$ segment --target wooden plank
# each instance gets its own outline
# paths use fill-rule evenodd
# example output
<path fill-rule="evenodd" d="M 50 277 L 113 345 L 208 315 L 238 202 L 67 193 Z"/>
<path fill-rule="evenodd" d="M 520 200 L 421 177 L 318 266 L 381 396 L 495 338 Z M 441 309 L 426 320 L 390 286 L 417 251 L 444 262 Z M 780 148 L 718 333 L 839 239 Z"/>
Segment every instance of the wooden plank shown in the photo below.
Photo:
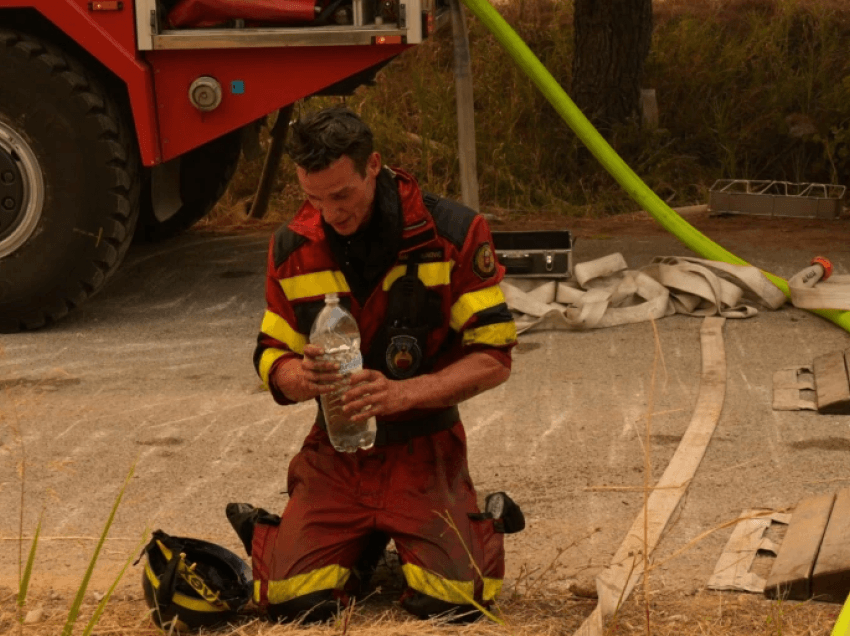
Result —
<path fill-rule="evenodd" d="M 823 539 L 812 577 L 812 594 L 814 600 L 827 602 L 842 603 L 850 592 L 850 488 L 845 488 L 838 493 Z"/>
<path fill-rule="evenodd" d="M 776 554 L 778 547 L 763 536 L 773 521 L 786 524 L 790 521 L 790 515 L 754 509 L 743 511 L 739 521 L 736 525 L 715 567 L 714 573 L 709 580 L 707 588 L 717 590 L 741 590 L 760 593 L 765 590 L 765 580 L 750 570 L 758 551 L 766 551 Z"/>
<path fill-rule="evenodd" d="M 838 351 L 816 357 L 813 362 L 818 408 L 819 412 L 827 414 L 850 414 L 850 384 L 844 352 Z"/>
<path fill-rule="evenodd" d="M 805 499 L 799 502 L 795 508 L 778 554 L 766 583 L 764 592 L 766 597 L 790 600 L 808 600 L 811 596 L 811 578 L 836 496 L 830 493 Z"/>
<path fill-rule="evenodd" d="M 792 367 L 779 370 L 773 374 L 773 410 L 816 410 L 814 376 L 811 367 Z"/>

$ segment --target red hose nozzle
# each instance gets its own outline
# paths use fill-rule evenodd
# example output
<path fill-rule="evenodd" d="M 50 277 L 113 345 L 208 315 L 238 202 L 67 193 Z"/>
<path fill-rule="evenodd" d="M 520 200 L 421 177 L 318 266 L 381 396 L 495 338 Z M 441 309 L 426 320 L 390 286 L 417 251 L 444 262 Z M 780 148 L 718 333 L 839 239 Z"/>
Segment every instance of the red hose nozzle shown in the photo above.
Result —
<path fill-rule="evenodd" d="M 811 262 L 812 265 L 817 264 L 821 265 L 823 267 L 824 273 L 823 277 L 820 279 L 823 281 L 827 280 L 831 276 L 833 271 L 833 267 L 830 261 L 826 257 L 818 256 L 813 258 Z"/>

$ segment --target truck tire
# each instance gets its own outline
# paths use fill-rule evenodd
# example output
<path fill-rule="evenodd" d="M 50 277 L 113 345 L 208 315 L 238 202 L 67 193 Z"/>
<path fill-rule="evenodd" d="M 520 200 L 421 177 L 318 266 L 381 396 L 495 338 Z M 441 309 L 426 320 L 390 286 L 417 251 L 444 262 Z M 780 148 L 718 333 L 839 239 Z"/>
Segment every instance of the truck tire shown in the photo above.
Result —
<path fill-rule="evenodd" d="M 146 171 L 146 178 L 142 188 L 140 220 L 136 235 L 140 241 L 155 242 L 167 239 L 182 233 L 208 214 L 223 195 L 236 171 L 242 147 L 242 130 L 240 129 L 213 140 L 167 163 Z"/>
<path fill-rule="evenodd" d="M 53 323 L 102 288 L 121 262 L 130 243 L 138 215 L 139 161 L 134 138 L 102 83 L 79 62 L 50 43 L 16 31 L 0 28 L 0 334 L 37 328 Z"/>

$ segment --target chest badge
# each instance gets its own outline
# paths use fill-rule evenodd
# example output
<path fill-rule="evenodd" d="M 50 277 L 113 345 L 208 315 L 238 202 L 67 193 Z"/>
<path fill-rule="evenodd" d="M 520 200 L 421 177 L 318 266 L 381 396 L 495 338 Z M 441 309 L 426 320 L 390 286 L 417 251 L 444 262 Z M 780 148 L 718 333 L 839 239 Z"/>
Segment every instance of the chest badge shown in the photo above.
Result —
<path fill-rule="evenodd" d="M 478 277 L 482 279 L 486 279 L 491 277 L 495 274 L 496 268 L 495 256 L 492 248 L 489 242 L 484 242 L 476 249 L 473 260 L 473 270 Z"/>
<path fill-rule="evenodd" d="M 421 363 L 423 354 L 415 337 L 403 335 L 392 337 L 386 352 L 386 363 L 389 371 L 396 379 L 406 379 L 414 375 L 418 369 Z"/>

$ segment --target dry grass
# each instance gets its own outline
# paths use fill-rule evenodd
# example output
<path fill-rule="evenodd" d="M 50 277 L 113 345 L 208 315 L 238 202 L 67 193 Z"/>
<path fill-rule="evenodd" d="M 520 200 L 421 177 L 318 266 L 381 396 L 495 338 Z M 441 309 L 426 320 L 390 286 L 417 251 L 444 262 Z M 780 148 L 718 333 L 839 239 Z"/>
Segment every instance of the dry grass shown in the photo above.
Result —
<path fill-rule="evenodd" d="M 420 621 L 410 618 L 388 600 L 379 600 L 355 607 L 346 630 L 341 622 L 319 626 L 275 625 L 249 615 L 242 624 L 212 632 L 224 636 L 325 636 L 347 634 L 383 636 L 448 636 L 472 634 L 479 636 L 549 636 L 573 634 L 595 606 L 595 600 L 543 591 L 530 598 L 508 598 L 500 603 L 500 615 L 507 624 L 503 626 L 484 620 L 465 626 L 450 626 L 434 621 Z M 659 592 L 652 595 L 649 602 L 653 636 L 828 636 L 839 612 L 840 606 L 818 603 L 780 603 L 767 600 L 757 595 L 720 592 L 702 592 L 692 595 Z M 152 636 L 162 633 L 150 623 L 147 606 L 139 599 L 128 600 L 120 596 L 111 601 L 93 634 L 121 636 Z M 642 592 L 626 603 L 617 617 L 609 625 L 607 635 L 646 634 L 646 605 Z M 32 603 L 45 609 L 45 619 L 40 624 L 22 626 L 24 636 L 54 636 L 60 632 L 67 613 L 67 603 L 35 598 Z M 17 633 L 5 595 L 0 594 L 0 635 Z M 94 610 L 94 602 L 82 607 L 80 622 L 87 621 Z"/>

